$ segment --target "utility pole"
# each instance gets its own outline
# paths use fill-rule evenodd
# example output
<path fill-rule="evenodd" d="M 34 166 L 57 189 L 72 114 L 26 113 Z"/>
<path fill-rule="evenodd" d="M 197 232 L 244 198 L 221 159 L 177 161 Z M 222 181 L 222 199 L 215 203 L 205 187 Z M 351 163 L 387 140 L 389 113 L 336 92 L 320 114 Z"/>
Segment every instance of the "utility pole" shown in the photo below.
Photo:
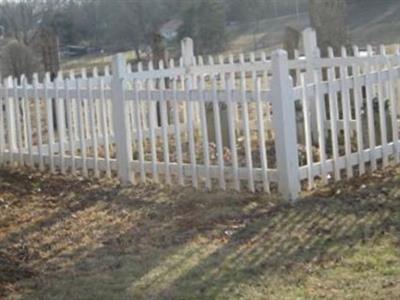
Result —
<path fill-rule="evenodd" d="M 276 0 L 271 0 L 272 2 L 273 7 L 274 11 L 275 17 L 278 17 L 278 11 L 277 4 Z"/>

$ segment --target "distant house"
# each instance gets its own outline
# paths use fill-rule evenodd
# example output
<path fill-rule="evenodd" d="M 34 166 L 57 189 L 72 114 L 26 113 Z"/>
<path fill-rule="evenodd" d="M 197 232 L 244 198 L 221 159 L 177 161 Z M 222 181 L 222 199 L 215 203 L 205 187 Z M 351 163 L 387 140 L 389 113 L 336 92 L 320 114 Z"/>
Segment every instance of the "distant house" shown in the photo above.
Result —
<path fill-rule="evenodd" d="M 73 45 L 66 45 L 61 51 L 62 56 L 67 57 L 78 57 L 83 56 L 89 54 L 100 54 L 104 53 L 103 49 L 102 49 L 98 47 L 89 47 Z"/>
<path fill-rule="evenodd" d="M 172 40 L 177 37 L 179 28 L 183 25 L 183 21 L 182 21 L 178 19 L 173 19 L 165 23 L 160 27 L 159 32 L 163 37 L 164 39 L 168 41 Z"/>

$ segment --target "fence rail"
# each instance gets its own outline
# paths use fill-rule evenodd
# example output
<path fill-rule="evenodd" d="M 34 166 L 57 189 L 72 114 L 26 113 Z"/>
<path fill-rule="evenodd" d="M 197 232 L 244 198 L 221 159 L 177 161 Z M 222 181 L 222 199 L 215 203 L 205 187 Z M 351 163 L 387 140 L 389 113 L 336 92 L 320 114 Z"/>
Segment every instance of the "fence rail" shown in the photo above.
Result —
<path fill-rule="evenodd" d="M 295 59 L 289 60 L 283 50 L 274 51 L 269 59 L 265 54 L 224 58 L 220 56 L 215 64 L 213 58 L 204 59 L 193 55 L 193 43 L 189 38 L 182 41 L 182 58 L 176 68 L 172 60 L 166 68 L 162 62 L 156 68 L 150 63 L 145 71 L 143 65 L 138 65 L 138 71 L 133 71 L 120 54 L 114 57 L 111 73 L 107 67 L 101 76 L 94 69 L 90 78 L 85 71 L 78 75 L 71 74 L 65 79 L 61 74 L 52 82 L 48 74 L 40 83 L 36 75 L 29 82 L 27 78 L 6 78 L 0 88 L 0 164 L 19 164 L 64 173 L 80 173 L 85 176 L 118 176 L 123 183 L 145 182 L 149 180 L 182 185 L 189 184 L 196 188 L 230 188 L 269 192 L 277 190 L 287 199 L 296 199 L 301 189 L 314 188 L 317 182 L 326 183 L 349 178 L 399 161 L 400 146 L 399 141 L 400 51 L 387 55 L 383 46 L 377 55 L 370 46 L 362 55 L 357 47 L 353 47 L 351 57 L 343 47 L 341 57 L 335 57 L 331 48 L 327 58 L 320 58 L 313 30 L 304 32 L 304 40 L 308 42 L 304 55 L 295 52 Z"/>

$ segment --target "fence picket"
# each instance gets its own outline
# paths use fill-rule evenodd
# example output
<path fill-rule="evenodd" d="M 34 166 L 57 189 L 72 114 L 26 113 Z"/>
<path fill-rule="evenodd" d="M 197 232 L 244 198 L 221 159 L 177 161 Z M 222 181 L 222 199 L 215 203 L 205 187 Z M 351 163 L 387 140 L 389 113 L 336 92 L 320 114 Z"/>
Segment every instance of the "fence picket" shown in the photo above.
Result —
<path fill-rule="evenodd" d="M 394 146 L 394 156 L 395 162 L 397 165 L 400 161 L 399 154 L 400 156 L 399 134 L 399 124 L 397 118 L 398 103 L 397 102 L 395 89 L 396 77 L 396 71 L 390 63 L 388 63 L 389 81 L 389 90 L 391 119 L 392 133 L 392 138 Z"/>
<path fill-rule="evenodd" d="M 163 157 L 165 165 L 165 176 L 167 184 L 171 185 L 170 159 L 169 154 L 170 151 L 169 149 L 168 126 L 169 128 L 168 120 L 167 107 L 167 103 L 164 97 L 165 87 L 165 81 L 162 77 L 160 80 L 160 89 L 159 87 L 160 93 L 160 111 L 162 136 L 163 148 Z M 164 66 L 163 61 L 160 61 L 159 65 L 159 69 L 163 70 Z"/>
<path fill-rule="evenodd" d="M 106 163 L 106 176 L 111 178 L 110 150 L 109 137 L 109 136 L 107 116 L 107 104 L 108 102 L 105 96 L 105 88 L 104 79 L 100 77 L 98 80 L 98 82 L 100 90 L 100 116 L 102 127 L 103 149 L 104 147 L 104 156 Z"/>
<path fill-rule="evenodd" d="M 194 114 L 194 110 L 192 98 L 192 78 L 188 76 L 185 79 L 185 89 L 187 104 L 187 131 L 189 147 L 188 149 L 191 167 L 192 187 L 197 188 L 198 186 L 197 166 L 196 155 L 196 151 L 194 125 L 195 119 Z"/>
<path fill-rule="evenodd" d="M 88 96 L 89 92 L 87 88 L 87 84 L 86 85 L 85 87 L 83 84 L 82 88 L 85 88 L 86 93 L 86 97 L 82 97 L 83 99 L 83 119 L 84 123 L 83 123 L 85 138 L 87 141 L 90 140 L 91 136 L 91 133 L 89 124 L 89 120 L 88 101 L 89 103 Z M 88 83 L 86 82 L 88 81 L 87 72 L 86 68 L 82 68 L 81 71 L 81 78 L 84 80 L 82 81 Z"/>
<path fill-rule="evenodd" d="M 325 115 L 326 117 L 324 106 L 325 108 L 325 103 L 324 96 L 320 88 L 322 80 L 321 77 L 321 70 L 314 70 L 315 94 L 315 101 L 317 117 L 318 142 L 320 158 L 321 174 L 322 183 L 326 184 L 327 183 L 326 158 L 326 153 L 325 134 L 326 130 L 325 129 Z"/>
<path fill-rule="evenodd" d="M 377 86 L 378 94 L 377 96 L 378 100 L 379 120 L 380 134 L 381 138 L 380 139 L 382 147 L 382 157 L 383 167 L 387 167 L 389 163 L 387 149 L 387 128 L 386 123 L 385 102 L 385 98 L 386 100 L 384 88 L 385 83 L 382 78 L 382 71 L 378 63 L 376 67 L 376 68 L 378 75 L 378 88 Z M 384 55 L 384 53 L 380 54 Z"/>
<path fill-rule="evenodd" d="M 238 171 L 238 160 L 237 156 L 236 135 L 236 131 L 234 117 L 238 116 L 235 111 L 234 106 L 236 107 L 236 103 L 233 103 L 232 95 L 234 88 L 234 79 L 231 73 L 227 82 L 226 89 L 227 97 L 226 102 L 227 100 L 227 106 L 228 124 L 230 147 L 230 154 L 232 163 L 233 171 L 233 177 L 235 189 L 240 192 L 240 183 Z M 264 127 L 263 130 L 264 132 Z"/>
<path fill-rule="evenodd" d="M 374 115 L 373 98 L 372 100 L 373 92 L 373 87 L 372 89 L 373 81 L 373 77 L 372 72 L 373 72 L 371 64 L 366 63 L 366 94 L 367 114 L 367 118 L 368 126 L 370 155 L 371 167 L 372 171 L 375 171 L 377 169 L 376 152 L 376 145 L 375 126 Z M 372 59 L 373 53 L 372 48 L 369 44 L 367 47 L 368 58 Z"/>
<path fill-rule="evenodd" d="M 359 65 L 353 64 L 352 68 L 353 72 L 353 81 L 354 89 L 353 87 L 354 95 L 355 112 L 356 128 L 357 144 L 358 156 L 359 174 L 362 175 L 365 173 L 364 146 L 362 123 L 362 113 L 361 115 L 362 108 L 362 96 L 361 92 L 362 92 L 360 80 L 361 73 Z M 353 52 L 355 57 L 359 57 L 359 50 L 357 46 L 353 46 Z"/>
<path fill-rule="evenodd" d="M 154 108 L 155 102 L 151 100 L 151 93 L 153 89 L 153 83 L 152 79 L 148 79 L 146 85 L 148 105 L 148 115 L 149 113 L 148 120 L 148 126 L 147 126 L 149 134 L 150 143 L 150 147 L 152 170 L 152 175 L 155 182 L 159 181 L 157 161 L 156 137 L 155 132 L 155 127 L 156 119 L 154 113 Z M 152 64 L 148 65 L 152 66 Z"/>
<path fill-rule="evenodd" d="M 82 106 L 83 106 L 81 94 L 81 87 L 80 82 L 78 79 L 76 82 L 76 89 L 77 95 L 76 99 L 77 105 L 77 123 L 78 133 L 80 144 L 80 149 L 79 149 L 82 162 L 82 172 L 83 176 L 88 176 L 87 160 L 86 159 L 87 155 L 86 150 L 86 144 L 85 131 L 84 122 L 83 111 Z"/>
<path fill-rule="evenodd" d="M 65 152 L 65 128 L 64 123 L 65 125 L 64 118 L 64 103 L 63 99 L 59 95 L 59 86 L 62 81 L 63 83 L 62 73 L 60 72 L 54 81 L 55 100 L 56 110 L 56 119 L 58 138 L 58 142 L 59 146 L 58 153 L 60 164 L 60 169 L 62 174 L 65 174 L 66 171 L 65 166 L 65 162 L 64 158 Z"/>
<path fill-rule="evenodd" d="M 261 98 L 261 79 L 257 79 L 255 83 L 256 101 L 258 135 L 260 156 L 261 162 L 262 175 L 263 189 L 266 192 L 270 192 L 269 182 L 268 177 L 268 169 L 266 152 L 265 129 L 263 102 Z"/>
<path fill-rule="evenodd" d="M 175 135 L 176 153 L 176 158 L 178 165 L 178 178 L 179 184 L 183 186 L 184 184 L 183 163 L 182 148 L 181 137 L 180 122 L 178 106 L 177 93 L 177 78 L 174 78 L 172 82 L 172 86 L 173 98 L 172 103 L 173 109 L 174 131 Z"/>
<path fill-rule="evenodd" d="M 211 190 L 212 184 L 210 174 L 210 164 L 209 143 L 208 130 L 206 114 L 206 110 L 204 96 L 205 83 L 204 82 L 204 76 L 200 76 L 198 85 L 199 87 L 199 91 L 198 89 L 199 95 L 200 115 L 201 131 L 203 146 L 203 151 L 205 170 L 205 182 L 207 190 Z"/>
<path fill-rule="evenodd" d="M 1 93 L 0 98 L 0 166 L 4 165 L 5 141 L 6 140 L 5 123 L 4 110 L 6 98 L 4 97 L 5 93 L 5 88 L 3 84 L 2 84 L 0 92 Z"/>
<path fill-rule="evenodd" d="M 24 88 L 23 84 L 25 79 L 25 75 L 21 75 L 20 78 L 19 82 L 19 86 L 17 86 L 17 89 L 23 93 L 19 97 L 20 107 L 22 128 L 21 129 L 21 137 L 22 141 L 21 145 L 23 150 L 22 155 L 25 153 L 28 146 L 28 142 L 27 138 L 28 132 L 28 125 L 27 118 L 26 103 L 28 100 L 25 96 Z M 25 162 L 23 158 L 23 162 L 25 165 Z"/>
<path fill-rule="evenodd" d="M 95 117 L 95 128 L 98 142 L 102 137 L 102 135 L 103 131 L 101 119 L 100 104 L 100 96 L 99 98 L 98 96 L 94 98 Z M 99 91 L 100 89 L 98 78 L 98 71 L 97 67 L 94 67 L 92 72 L 93 74 L 93 90 L 95 91 Z"/>
<path fill-rule="evenodd" d="M 242 71 L 240 74 L 240 82 L 241 96 L 240 100 L 241 100 L 242 111 L 243 121 L 244 141 L 246 161 L 248 185 L 248 187 L 251 192 L 255 192 L 254 178 L 253 169 L 253 164 L 251 144 L 251 136 L 249 120 L 249 113 L 248 104 L 246 98 L 246 81 L 245 72 Z M 242 53 L 239 58 L 239 60 L 242 65 L 244 64 L 244 57 Z"/>
<path fill-rule="evenodd" d="M 144 153 L 143 142 L 144 144 L 143 135 L 143 126 L 141 108 L 141 102 L 139 96 L 139 84 L 137 80 L 133 81 L 134 96 L 133 107 L 135 116 L 134 120 L 135 122 L 136 138 L 136 142 L 135 144 L 137 148 L 138 154 L 140 172 L 140 178 L 141 182 L 146 182 L 146 174 L 144 164 L 145 158 Z"/>
<path fill-rule="evenodd" d="M 307 86 L 304 74 L 301 73 L 300 82 L 302 89 L 302 96 L 303 114 L 304 118 L 305 138 L 306 158 L 307 162 L 308 176 L 308 188 L 310 189 L 314 188 L 314 176 L 313 167 L 314 163 L 313 159 L 312 138 L 311 126 L 310 113 L 309 100 L 308 95 Z"/>
<path fill-rule="evenodd" d="M 45 170 L 44 169 L 43 146 L 42 129 L 42 124 L 41 109 L 40 105 L 41 101 L 38 94 L 38 75 L 36 72 L 33 76 L 32 86 L 33 88 L 33 98 L 34 104 L 35 116 L 37 135 L 37 144 L 39 160 L 39 170 L 41 171 Z"/>
<path fill-rule="evenodd" d="M 11 76 L 6 79 L 4 84 L 5 86 L 5 97 L 6 105 L 7 133 L 8 139 L 9 155 L 9 161 L 11 165 L 13 164 L 14 160 L 14 152 L 16 149 L 16 126 L 15 119 L 16 117 L 14 107 L 14 102 L 9 92 L 12 87 L 13 81 Z"/>
<path fill-rule="evenodd" d="M 105 105 L 107 119 L 108 129 L 109 136 L 112 137 L 114 136 L 114 130 L 112 114 L 112 103 L 111 99 L 107 99 L 106 102 L 106 107 Z M 106 76 L 110 76 L 110 73 L 109 66 L 107 65 L 104 70 Z M 110 149 L 112 146 L 113 145 L 110 145 Z M 110 87 L 111 89 L 111 86 Z"/>
<path fill-rule="evenodd" d="M 91 142 L 94 161 L 93 159 L 94 164 L 93 167 L 94 171 L 94 175 L 95 177 L 99 177 L 98 159 L 98 143 L 96 125 L 96 103 L 95 105 L 96 100 L 93 96 L 92 88 L 93 84 L 93 79 L 88 79 L 87 82 L 87 91 L 88 95 L 87 102 L 88 100 L 89 118 L 89 123 L 91 135 Z"/>
<path fill-rule="evenodd" d="M 23 111 L 21 110 L 22 104 L 22 99 L 19 98 L 18 93 L 18 80 L 15 78 L 13 81 L 13 93 L 14 107 L 15 111 L 14 111 L 16 118 L 15 117 L 16 127 L 17 147 L 17 151 L 19 159 L 18 160 L 21 167 L 24 163 L 23 154 L 23 136 L 21 124 Z"/>
<path fill-rule="evenodd" d="M 33 151 L 32 130 L 31 114 L 30 105 L 30 100 L 28 96 L 27 83 L 27 78 L 24 76 L 22 80 L 22 85 L 24 101 L 24 107 L 25 109 L 24 114 L 26 114 L 26 127 L 25 125 L 26 131 L 26 144 L 28 149 L 29 161 L 29 166 L 32 167 L 34 166 L 33 157 Z"/>
<path fill-rule="evenodd" d="M 54 125 L 53 110 L 54 106 L 53 99 L 49 97 L 48 92 L 48 86 L 51 86 L 51 82 L 50 75 L 51 74 L 47 73 L 45 75 L 45 84 L 44 82 L 45 90 L 44 92 L 45 96 L 44 96 L 46 103 L 47 122 L 48 138 L 48 148 L 50 159 L 50 170 L 53 174 L 55 172 L 54 151 L 54 143 L 55 139 L 54 132 Z"/>
<path fill-rule="evenodd" d="M 346 172 L 347 178 L 353 178 L 353 169 L 352 165 L 351 156 L 352 151 L 351 148 L 351 139 L 350 118 L 351 108 L 349 95 L 348 78 L 348 70 L 346 65 L 340 65 L 341 89 L 341 101 L 343 114 L 344 134 L 345 159 L 346 163 Z M 347 58 L 347 53 L 346 48 L 342 47 L 342 58 Z"/>
<path fill-rule="evenodd" d="M 220 116 L 220 112 L 217 91 L 217 85 L 215 75 L 212 78 L 212 94 L 213 108 L 213 112 L 215 128 L 216 141 L 217 157 L 219 173 L 219 185 L 222 190 L 226 190 L 226 186 L 224 170 L 223 144 L 222 139 L 221 125 Z"/>
<path fill-rule="evenodd" d="M 338 133 L 338 127 L 337 129 L 338 121 L 338 101 L 337 92 L 334 90 L 333 85 L 335 81 L 335 68 L 328 68 L 328 86 L 329 102 L 330 120 L 331 138 L 332 148 L 332 152 L 334 168 L 334 180 L 339 181 L 341 177 L 339 163 L 339 156 Z M 328 48 L 329 57 L 333 57 L 333 48 Z"/>
<path fill-rule="evenodd" d="M 75 132 L 74 128 L 76 127 L 75 124 L 75 119 L 73 115 L 74 113 L 74 105 L 73 107 L 74 102 L 71 97 L 70 94 L 70 82 L 73 81 L 74 75 L 72 71 L 69 73 L 69 77 L 68 79 L 64 78 L 65 96 L 65 101 L 66 111 L 68 134 L 68 148 L 70 153 L 71 165 L 71 173 L 74 174 L 76 173 L 75 152 Z"/>

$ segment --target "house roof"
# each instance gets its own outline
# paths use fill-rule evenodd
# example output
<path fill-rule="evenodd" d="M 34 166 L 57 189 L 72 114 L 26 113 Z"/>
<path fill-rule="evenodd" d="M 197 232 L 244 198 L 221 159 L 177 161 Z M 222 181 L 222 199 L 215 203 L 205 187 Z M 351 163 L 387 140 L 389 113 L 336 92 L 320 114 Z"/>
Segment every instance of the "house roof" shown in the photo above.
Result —
<path fill-rule="evenodd" d="M 183 22 L 182 20 L 177 19 L 173 19 L 163 24 L 160 28 L 160 33 L 175 32 L 182 26 Z"/>

